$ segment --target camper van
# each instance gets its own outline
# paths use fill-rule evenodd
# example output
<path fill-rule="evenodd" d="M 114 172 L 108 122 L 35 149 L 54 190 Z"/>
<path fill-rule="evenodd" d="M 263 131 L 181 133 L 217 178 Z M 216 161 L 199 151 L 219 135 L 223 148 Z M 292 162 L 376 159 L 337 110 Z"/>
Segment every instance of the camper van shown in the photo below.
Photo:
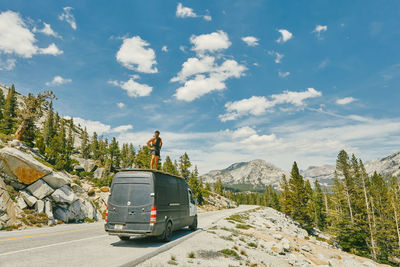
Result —
<path fill-rule="evenodd" d="M 105 229 L 110 235 L 116 235 L 122 240 L 129 240 L 131 236 L 139 234 L 150 236 L 156 236 L 161 240 L 168 242 L 171 239 L 173 231 L 187 226 L 192 230 L 197 229 L 197 217 L 196 202 L 189 187 L 184 178 L 155 170 L 129 169 L 123 169 L 115 174 L 111 187 L 108 202 Z"/>

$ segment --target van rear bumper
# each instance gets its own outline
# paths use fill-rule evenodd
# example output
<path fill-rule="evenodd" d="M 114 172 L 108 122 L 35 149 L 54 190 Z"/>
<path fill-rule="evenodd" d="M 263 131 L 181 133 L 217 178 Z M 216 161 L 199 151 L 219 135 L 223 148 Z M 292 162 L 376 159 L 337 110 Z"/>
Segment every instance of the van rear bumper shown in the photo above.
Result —
<path fill-rule="evenodd" d="M 110 235 L 116 235 L 131 236 L 141 234 L 141 235 L 152 236 L 158 236 L 162 234 L 165 228 L 165 224 L 162 222 L 158 223 L 156 223 L 153 225 L 148 224 L 137 226 L 139 225 L 131 224 L 125 224 L 123 228 L 124 229 L 118 230 L 115 229 L 115 224 L 113 223 L 106 223 L 105 226 L 105 231 Z M 143 226 L 147 226 L 146 229 L 143 229 Z"/>

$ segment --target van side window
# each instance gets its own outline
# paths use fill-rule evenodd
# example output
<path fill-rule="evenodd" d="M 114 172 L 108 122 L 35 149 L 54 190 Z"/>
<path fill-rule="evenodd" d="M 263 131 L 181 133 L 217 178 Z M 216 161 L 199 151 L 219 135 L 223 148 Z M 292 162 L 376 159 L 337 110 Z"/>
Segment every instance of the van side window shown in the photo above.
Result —
<path fill-rule="evenodd" d="M 191 191 L 188 191 L 189 195 L 189 199 L 192 204 L 195 204 L 195 200 L 194 199 Z"/>

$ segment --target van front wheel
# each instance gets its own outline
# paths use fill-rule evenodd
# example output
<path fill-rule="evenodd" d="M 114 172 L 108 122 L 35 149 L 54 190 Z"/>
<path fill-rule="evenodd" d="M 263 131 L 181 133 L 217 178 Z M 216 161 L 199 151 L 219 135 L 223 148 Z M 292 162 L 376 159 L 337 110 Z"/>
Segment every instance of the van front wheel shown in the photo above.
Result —
<path fill-rule="evenodd" d="M 197 229 L 198 219 L 197 221 L 197 216 L 195 216 L 195 217 L 192 224 L 189 226 L 189 229 L 193 231 Z"/>
<path fill-rule="evenodd" d="M 164 242 L 169 242 L 171 240 L 173 228 L 172 230 L 172 222 L 170 221 L 168 221 L 165 228 L 164 232 L 161 236 L 160 239 Z"/>
<path fill-rule="evenodd" d="M 128 236 L 119 236 L 120 239 L 124 241 L 130 240 L 130 237 Z"/>

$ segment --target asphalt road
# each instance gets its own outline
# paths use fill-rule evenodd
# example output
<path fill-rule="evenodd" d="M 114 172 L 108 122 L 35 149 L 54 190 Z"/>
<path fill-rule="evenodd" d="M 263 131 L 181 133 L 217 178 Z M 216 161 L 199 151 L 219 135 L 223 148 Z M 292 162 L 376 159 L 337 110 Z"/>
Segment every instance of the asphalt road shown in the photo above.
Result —
<path fill-rule="evenodd" d="M 154 240 L 154 238 L 140 237 L 133 238 L 129 241 L 121 241 L 117 236 L 109 236 L 104 230 L 104 223 L 100 222 L 88 224 L 72 224 L 8 232 L 0 232 L 0 266 L 81 266 L 133 266 L 170 248 L 189 238 L 198 232 L 211 226 L 218 223 L 218 220 L 222 219 L 235 213 L 255 208 L 255 206 L 243 205 L 237 208 L 203 213 L 199 213 L 199 229 L 194 232 L 187 229 L 183 229 L 175 232 L 172 240 L 168 243 L 164 243 Z"/>

